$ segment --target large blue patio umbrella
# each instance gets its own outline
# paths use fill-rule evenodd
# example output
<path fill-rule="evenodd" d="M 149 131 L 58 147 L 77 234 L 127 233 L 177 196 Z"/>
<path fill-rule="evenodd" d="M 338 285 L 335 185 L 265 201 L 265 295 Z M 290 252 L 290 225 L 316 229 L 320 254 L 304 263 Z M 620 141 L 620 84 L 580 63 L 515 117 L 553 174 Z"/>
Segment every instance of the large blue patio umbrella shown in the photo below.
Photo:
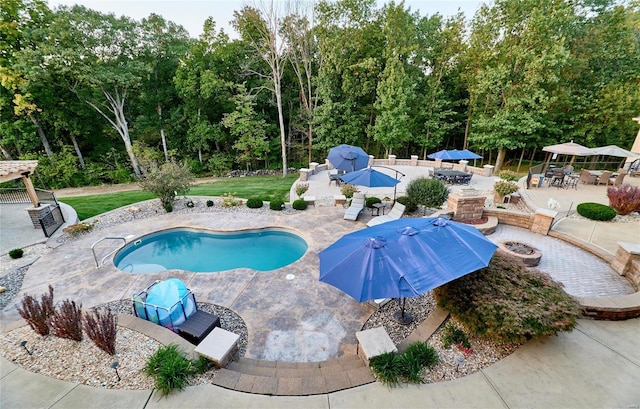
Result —
<path fill-rule="evenodd" d="M 349 145 L 343 144 L 338 146 L 331 148 L 327 157 L 327 158 L 335 168 L 349 172 L 350 172 L 362 169 L 368 166 L 369 160 L 369 156 L 362 148 Z"/>
<path fill-rule="evenodd" d="M 399 298 L 418 296 L 426 292 L 472 272 L 487 266 L 497 247 L 472 226 L 440 218 L 402 218 L 397 220 L 381 224 L 345 235 L 330 246 L 320 252 L 320 280 L 343 291 L 359 302 L 383 298 Z M 405 320 L 404 307 L 403 303 L 402 320 Z"/>
<path fill-rule="evenodd" d="M 452 160 L 461 160 L 482 159 L 482 156 L 476 154 L 466 149 L 460 150 L 455 149 L 453 150 L 443 150 L 427 155 L 427 157 L 431 159 Z"/>
<path fill-rule="evenodd" d="M 395 202 L 396 191 L 395 187 L 400 181 L 397 179 L 376 170 L 370 167 L 356 171 L 348 173 L 339 177 L 343 182 L 355 185 L 370 187 L 394 187 L 394 200 Z"/>

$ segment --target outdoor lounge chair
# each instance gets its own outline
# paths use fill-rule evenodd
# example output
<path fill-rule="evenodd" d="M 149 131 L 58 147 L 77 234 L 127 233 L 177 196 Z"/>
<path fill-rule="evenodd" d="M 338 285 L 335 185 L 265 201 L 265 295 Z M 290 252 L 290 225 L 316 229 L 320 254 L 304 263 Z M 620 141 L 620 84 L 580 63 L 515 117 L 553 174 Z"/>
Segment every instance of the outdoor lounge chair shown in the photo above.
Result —
<path fill-rule="evenodd" d="M 587 169 L 582 169 L 580 173 L 579 180 L 581 182 L 584 184 L 595 184 L 597 178 L 595 175 L 591 175 Z"/>
<path fill-rule="evenodd" d="M 356 192 L 353 196 L 351 204 L 344 214 L 344 220 L 351 220 L 356 221 L 360 214 L 364 209 L 365 205 L 365 194 Z"/>
<path fill-rule="evenodd" d="M 611 171 L 604 171 L 601 176 L 597 179 L 596 184 L 599 185 L 603 184 L 607 185 L 609 182 L 610 177 L 611 179 L 612 173 Z"/>
<path fill-rule="evenodd" d="M 366 225 L 370 227 L 383 223 L 401 218 L 405 210 L 405 205 L 398 202 L 396 202 L 390 212 L 386 215 L 378 216 L 371 219 Z"/>

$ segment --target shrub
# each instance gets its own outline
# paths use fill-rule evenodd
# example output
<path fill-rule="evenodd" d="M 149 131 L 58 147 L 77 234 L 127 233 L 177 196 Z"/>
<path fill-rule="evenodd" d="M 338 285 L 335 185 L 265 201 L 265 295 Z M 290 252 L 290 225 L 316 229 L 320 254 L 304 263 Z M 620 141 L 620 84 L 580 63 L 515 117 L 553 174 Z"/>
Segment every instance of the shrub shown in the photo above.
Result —
<path fill-rule="evenodd" d="M 443 329 L 442 336 L 442 343 L 444 348 L 448 348 L 452 345 L 461 345 L 466 348 L 470 348 L 471 346 L 467 337 L 464 331 L 456 326 L 450 321 Z"/>
<path fill-rule="evenodd" d="M 246 206 L 249 208 L 255 209 L 256 208 L 261 208 L 263 205 L 263 201 L 259 198 L 249 198 L 246 203 Z"/>
<path fill-rule="evenodd" d="M 358 191 L 358 188 L 354 185 L 348 184 L 344 184 L 341 188 L 341 193 L 347 198 L 352 198 L 354 193 Z"/>
<path fill-rule="evenodd" d="M 295 188 L 296 194 L 297 194 L 299 198 L 309 189 L 309 184 L 307 183 L 298 183 Z"/>
<path fill-rule="evenodd" d="M 83 328 L 88 337 L 93 341 L 96 346 L 110 355 L 114 355 L 116 352 L 117 318 L 109 308 L 105 313 L 95 309 L 94 308 L 93 313 L 83 315 Z"/>
<path fill-rule="evenodd" d="M 506 196 L 513 193 L 517 192 L 519 189 L 517 184 L 511 181 L 505 181 L 499 180 L 501 181 L 497 181 L 494 185 L 494 189 L 495 193 L 501 196 Z"/>
<path fill-rule="evenodd" d="M 194 208 L 195 206 L 194 202 L 192 201 L 194 200 L 188 200 L 187 202 L 186 200 L 185 206 L 188 208 Z"/>
<path fill-rule="evenodd" d="M 82 222 L 70 225 L 63 229 L 63 231 L 73 237 L 83 234 L 83 233 L 92 231 L 97 223 L 97 219 L 92 222 Z"/>
<path fill-rule="evenodd" d="M 74 301 L 64 300 L 58 309 L 55 310 L 48 322 L 53 334 L 58 337 L 78 341 L 82 341 L 83 337 L 82 328 L 82 304 L 77 305 Z"/>
<path fill-rule="evenodd" d="M 612 208 L 608 206 L 602 204 L 589 202 L 579 204 L 576 208 L 577 212 L 582 216 L 592 220 L 601 221 L 608 221 L 612 219 L 616 216 L 616 211 Z"/>
<path fill-rule="evenodd" d="M 381 203 L 382 202 L 379 198 L 375 197 L 366 197 L 365 199 L 365 203 L 368 208 L 372 208 L 373 206 L 373 204 Z"/>
<path fill-rule="evenodd" d="M 516 172 L 515 172 L 511 170 L 503 170 L 499 172 L 497 176 L 506 181 L 517 181 L 519 178 Z"/>
<path fill-rule="evenodd" d="M 226 208 L 227 207 L 233 207 L 237 206 L 241 204 L 241 201 L 235 198 L 235 193 L 225 193 L 221 196 L 222 198 L 222 206 Z"/>
<path fill-rule="evenodd" d="M 208 207 L 212 207 L 214 206 L 214 202 L 211 200 L 207 200 L 206 202 L 206 206 Z"/>
<path fill-rule="evenodd" d="M 395 352 L 387 352 L 382 354 L 375 356 L 370 359 L 370 367 L 378 379 L 382 382 L 390 386 L 394 386 L 398 384 L 402 372 L 402 362 L 400 356 Z"/>
<path fill-rule="evenodd" d="M 297 210 L 305 210 L 307 207 L 308 206 L 306 201 L 302 199 L 297 199 L 292 203 L 292 207 Z"/>
<path fill-rule="evenodd" d="M 411 343 L 404 352 L 405 356 L 406 354 L 413 355 L 420 365 L 426 367 L 430 369 L 434 367 L 439 361 L 439 357 L 437 352 L 435 348 L 430 345 L 426 342 L 416 341 L 418 342 Z"/>
<path fill-rule="evenodd" d="M 284 203 L 282 200 L 276 199 L 274 199 L 270 201 L 270 205 L 269 206 L 271 210 L 274 210 L 279 211 L 284 209 Z"/>
<path fill-rule="evenodd" d="M 167 205 L 172 204 L 177 194 L 186 194 L 189 190 L 193 182 L 194 178 L 187 164 L 180 165 L 174 162 L 169 162 L 158 166 L 154 163 L 149 164 L 148 170 L 143 165 L 144 176 L 139 179 L 139 183 L 142 189 L 156 195 L 160 200 L 163 207 L 169 212 Z"/>
<path fill-rule="evenodd" d="M 24 253 L 24 252 L 21 248 L 17 248 L 9 251 L 9 254 L 10 258 L 14 259 L 18 259 L 22 257 Z"/>
<path fill-rule="evenodd" d="M 533 338 L 556 334 L 560 331 L 569 331 L 573 329 L 580 312 L 578 303 L 563 291 L 561 284 L 555 282 L 546 274 L 536 271 L 530 271 L 518 260 L 507 255 L 495 254 L 487 268 L 459 278 L 434 290 L 438 305 L 448 310 L 470 331 L 478 335 L 500 342 L 523 342 Z"/>
<path fill-rule="evenodd" d="M 50 330 L 48 323 L 49 317 L 53 315 L 54 311 L 53 296 L 53 287 L 49 285 L 48 290 L 48 294 L 46 293 L 41 296 L 41 302 L 39 302 L 33 297 L 27 294 L 24 295 L 21 305 L 16 308 L 22 318 L 26 321 L 33 330 L 40 335 L 45 336 L 49 334 Z"/>
<path fill-rule="evenodd" d="M 167 213 L 171 213 L 173 210 L 173 205 L 170 203 L 166 203 L 165 205 L 164 203 L 164 208 Z"/>
<path fill-rule="evenodd" d="M 607 196 L 609 199 L 609 204 L 619 215 L 626 215 L 635 211 L 640 211 L 640 187 L 636 187 L 626 184 L 607 188 Z"/>
<path fill-rule="evenodd" d="M 414 203 L 425 206 L 425 215 L 427 208 L 439 208 L 444 204 L 448 197 L 449 191 L 445 184 L 441 181 L 436 179 L 431 179 L 424 177 L 420 177 L 409 181 L 406 191 L 408 196 Z"/>
<path fill-rule="evenodd" d="M 182 390 L 188 385 L 189 377 L 205 371 L 210 367 L 207 363 L 203 362 L 203 358 L 193 361 L 188 360 L 184 351 L 180 350 L 176 344 L 169 344 L 158 349 L 149 359 L 145 365 L 144 372 L 155 379 L 155 386 L 163 395 L 167 395 L 175 389 Z"/>
<path fill-rule="evenodd" d="M 412 213 L 418 210 L 418 206 L 412 199 L 407 196 L 401 196 L 396 199 L 396 202 L 398 202 L 404 205 L 405 205 L 405 209 L 406 213 Z"/>

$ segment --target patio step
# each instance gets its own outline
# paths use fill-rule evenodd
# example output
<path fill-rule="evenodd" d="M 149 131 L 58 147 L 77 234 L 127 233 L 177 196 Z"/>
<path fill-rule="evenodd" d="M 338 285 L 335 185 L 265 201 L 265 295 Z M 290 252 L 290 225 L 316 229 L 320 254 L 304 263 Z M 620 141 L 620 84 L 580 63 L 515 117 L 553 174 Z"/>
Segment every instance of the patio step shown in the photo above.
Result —
<path fill-rule="evenodd" d="M 220 387 L 248 393 L 287 396 L 304 396 L 329 393 L 370 383 L 375 381 L 371 371 L 357 355 L 347 355 L 340 358 L 319 362 L 305 362 L 301 363 L 268 361 L 244 358 L 231 362 L 224 368 L 219 370 L 212 383 Z"/>

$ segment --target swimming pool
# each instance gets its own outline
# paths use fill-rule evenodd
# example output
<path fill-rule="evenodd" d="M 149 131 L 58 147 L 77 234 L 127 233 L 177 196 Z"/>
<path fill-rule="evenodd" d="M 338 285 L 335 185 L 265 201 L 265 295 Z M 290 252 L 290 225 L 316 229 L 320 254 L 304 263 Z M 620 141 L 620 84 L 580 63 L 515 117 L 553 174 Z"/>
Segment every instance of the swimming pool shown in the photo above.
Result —
<path fill-rule="evenodd" d="M 308 247 L 306 241 L 298 235 L 279 229 L 270 228 L 235 232 L 218 232 L 184 228 L 175 228 L 147 235 L 127 245 L 114 256 L 114 265 L 120 270 L 133 273 L 148 273 L 174 269 L 179 269 L 194 272 L 216 272 L 239 268 L 248 268 L 260 271 L 267 271 L 277 269 L 292 263 L 303 256 Z"/>

